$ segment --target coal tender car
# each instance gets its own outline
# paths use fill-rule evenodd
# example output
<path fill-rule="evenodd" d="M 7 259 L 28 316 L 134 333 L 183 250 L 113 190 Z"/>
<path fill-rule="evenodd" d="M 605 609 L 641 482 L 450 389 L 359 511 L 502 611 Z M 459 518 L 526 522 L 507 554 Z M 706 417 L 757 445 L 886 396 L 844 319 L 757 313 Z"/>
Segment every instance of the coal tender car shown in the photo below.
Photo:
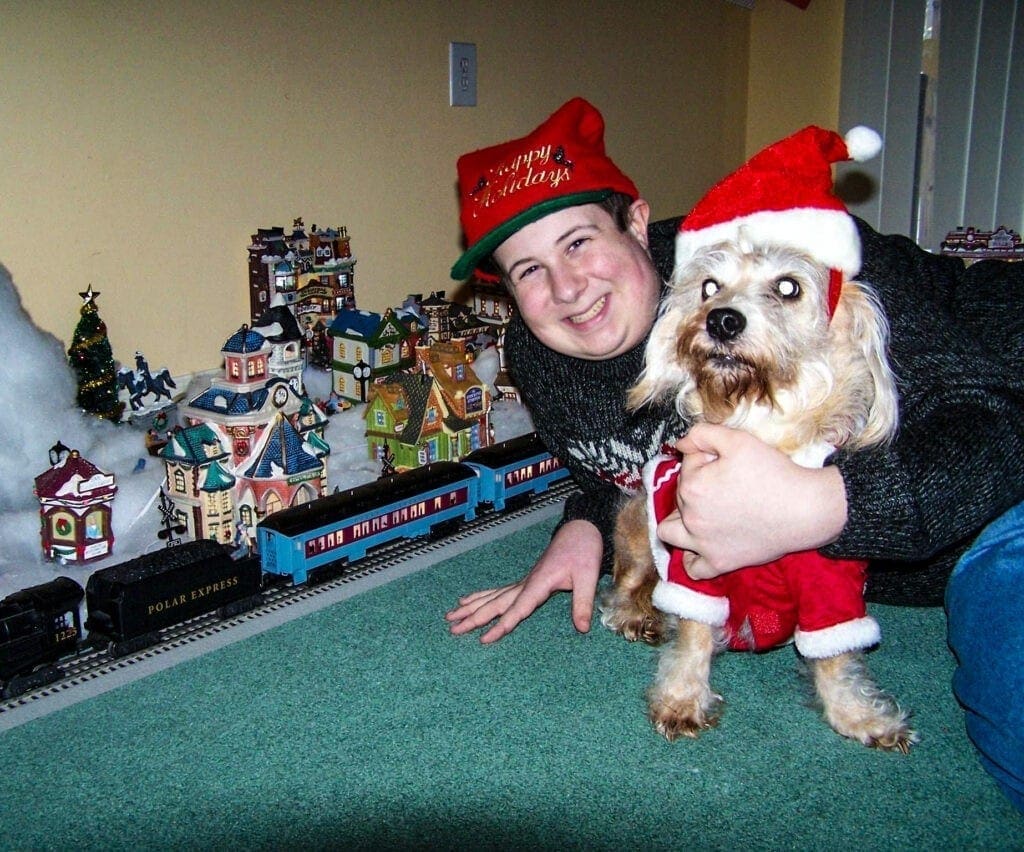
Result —
<path fill-rule="evenodd" d="M 82 635 L 80 612 L 83 590 L 77 582 L 67 577 L 59 577 L 51 581 L 15 592 L 0 601 L 0 697 L 7 699 L 59 680 L 64 674 L 55 663 L 77 651 Z"/>
<path fill-rule="evenodd" d="M 97 570 L 88 579 L 86 589 L 88 644 L 105 648 L 114 657 L 125 656 L 160 641 L 160 630 L 211 612 L 226 618 L 251 609 L 262 602 L 263 574 L 258 557 L 233 559 L 229 547 L 210 540 L 199 540 L 147 554 L 112 567 Z"/>

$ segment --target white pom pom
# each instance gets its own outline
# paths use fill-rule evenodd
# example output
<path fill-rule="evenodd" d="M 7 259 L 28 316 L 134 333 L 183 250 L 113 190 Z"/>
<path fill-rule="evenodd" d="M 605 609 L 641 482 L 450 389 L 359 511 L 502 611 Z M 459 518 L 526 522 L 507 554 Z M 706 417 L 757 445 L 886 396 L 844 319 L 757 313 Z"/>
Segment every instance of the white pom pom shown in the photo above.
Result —
<path fill-rule="evenodd" d="M 869 160 L 878 154 L 881 149 L 882 143 L 880 135 L 874 130 L 865 126 L 856 126 L 848 131 L 844 139 L 849 153 L 852 159 L 858 162 L 863 162 Z"/>

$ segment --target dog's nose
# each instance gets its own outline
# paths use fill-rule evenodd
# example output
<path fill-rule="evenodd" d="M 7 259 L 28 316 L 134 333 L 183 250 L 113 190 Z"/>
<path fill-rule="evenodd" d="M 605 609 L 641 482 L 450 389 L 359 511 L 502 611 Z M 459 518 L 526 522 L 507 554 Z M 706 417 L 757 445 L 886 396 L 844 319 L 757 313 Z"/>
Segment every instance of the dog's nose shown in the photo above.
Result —
<path fill-rule="evenodd" d="M 709 335 L 715 340 L 726 342 L 734 339 L 744 330 L 746 323 L 745 318 L 741 312 L 731 308 L 717 308 L 709 312 L 706 319 L 706 328 Z"/>

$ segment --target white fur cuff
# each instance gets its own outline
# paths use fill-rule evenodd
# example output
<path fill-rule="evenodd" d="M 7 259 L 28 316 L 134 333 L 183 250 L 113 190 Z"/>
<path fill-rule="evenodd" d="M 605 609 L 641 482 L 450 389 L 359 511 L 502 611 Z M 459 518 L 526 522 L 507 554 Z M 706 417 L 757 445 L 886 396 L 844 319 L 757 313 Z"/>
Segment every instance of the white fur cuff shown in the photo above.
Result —
<path fill-rule="evenodd" d="M 866 649 L 879 643 L 881 639 L 880 627 L 872 616 L 863 617 L 818 630 L 805 632 L 797 629 L 794 637 L 797 650 L 803 657 L 814 659 L 828 658 L 846 652 Z"/>
<path fill-rule="evenodd" d="M 727 598 L 707 595 L 677 584 L 660 580 L 652 592 L 652 602 L 655 607 L 664 612 L 719 628 L 725 624 L 729 613 L 729 603 Z"/>

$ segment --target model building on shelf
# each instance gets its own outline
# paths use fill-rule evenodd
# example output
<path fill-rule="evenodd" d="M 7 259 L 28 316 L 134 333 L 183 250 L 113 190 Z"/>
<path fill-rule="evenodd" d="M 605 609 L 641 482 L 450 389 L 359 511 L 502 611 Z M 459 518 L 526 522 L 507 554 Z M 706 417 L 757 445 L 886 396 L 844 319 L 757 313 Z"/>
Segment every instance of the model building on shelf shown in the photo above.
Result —
<path fill-rule="evenodd" d="M 991 231 L 986 231 L 973 227 L 961 227 L 949 232 L 941 244 L 941 254 L 962 258 L 967 263 L 985 259 L 998 259 L 1012 261 L 1024 261 L 1024 245 L 1019 234 L 1003 226 Z"/>
<path fill-rule="evenodd" d="M 434 461 L 459 461 L 471 452 L 493 444 L 493 432 L 490 421 L 491 395 L 487 385 L 478 378 L 472 367 L 473 355 L 466 349 L 465 341 L 456 340 L 418 347 L 416 351 L 417 365 L 414 371 L 397 373 L 387 380 L 373 384 L 364 416 L 369 456 L 387 467 L 399 470 L 411 469 Z"/>
<path fill-rule="evenodd" d="M 269 337 L 244 325 L 224 343 L 224 373 L 178 410 L 184 427 L 173 432 L 160 453 L 167 471 L 166 487 L 177 508 L 178 516 L 192 538 L 210 538 L 229 544 L 235 539 L 239 525 L 251 530 L 261 519 L 283 508 L 307 502 L 327 493 L 325 458 L 331 451 L 323 435 L 328 417 L 303 393 L 301 376 L 302 355 L 300 345 L 287 334 Z"/>
<path fill-rule="evenodd" d="M 315 224 L 307 231 L 302 218 L 296 218 L 289 233 L 283 227 L 260 228 L 252 236 L 248 250 L 248 265 L 250 312 L 250 324 L 254 326 L 273 303 L 275 294 L 279 294 L 292 311 L 303 330 L 327 327 L 340 310 L 354 308 L 356 304 L 354 278 L 356 260 L 351 251 L 350 240 L 346 227 L 320 229 Z"/>
<path fill-rule="evenodd" d="M 389 308 L 383 314 L 352 309 L 341 310 L 328 328 L 331 351 L 332 388 L 339 398 L 365 403 L 368 398 L 368 389 L 372 383 L 413 366 L 415 362 L 414 349 L 418 333 L 400 320 L 395 311 Z"/>

